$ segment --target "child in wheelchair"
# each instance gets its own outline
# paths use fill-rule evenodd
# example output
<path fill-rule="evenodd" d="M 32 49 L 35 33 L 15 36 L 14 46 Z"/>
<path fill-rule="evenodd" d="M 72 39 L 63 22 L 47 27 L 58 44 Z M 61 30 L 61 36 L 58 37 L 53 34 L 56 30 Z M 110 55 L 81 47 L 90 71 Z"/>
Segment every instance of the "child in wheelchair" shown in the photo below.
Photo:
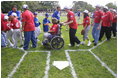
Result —
<path fill-rule="evenodd" d="M 58 34 L 59 27 L 58 22 L 58 20 L 56 18 L 52 18 L 52 22 L 53 24 L 50 29 L 47 33 L 44 33 L 44 39 L 42 43 L 43 43 L 43 45 L 47 44 L 52 38 Z"/>

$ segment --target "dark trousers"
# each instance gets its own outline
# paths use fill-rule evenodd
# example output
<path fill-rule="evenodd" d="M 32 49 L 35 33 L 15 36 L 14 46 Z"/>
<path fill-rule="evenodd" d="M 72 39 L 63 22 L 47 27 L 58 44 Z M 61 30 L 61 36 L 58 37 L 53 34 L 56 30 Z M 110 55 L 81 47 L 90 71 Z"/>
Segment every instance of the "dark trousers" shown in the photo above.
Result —
<path fill-rule="evenodd" d="M 117 27 L 117 23 L 112 23 L 111 32 L 112 34 L 113 32 L 113 36 L 116 37 Z"/>
<path fill-rule="evenodd" d="M 80 40 L 75 36 L 77 30 L 75 29 L 70 28 L 69 31 L 70 43 L 72 47 L 73 45 L 74 47 L 75 43 L 80 44 Z"/>
<path fill-rule="evenodd" d="M 31 39 L 32 43 L 32 47 L 34 47 L 34 49 L 37 45 L 37 40 L 36 40 L 34 31 L 27 31 L 29 32 L 24 32 L 24 39 L 25 37 L 24 43 L 24 47 L 22 47 L 26 50 L 27 50 Z"/>
<path fill-rule="evenodd" d="M 110 40 L 111 36 L 111 27 L 106 27 L 102 26 L 101 28 L 99 40 L 101 40 L 105 33 L 107 40 Z"/>

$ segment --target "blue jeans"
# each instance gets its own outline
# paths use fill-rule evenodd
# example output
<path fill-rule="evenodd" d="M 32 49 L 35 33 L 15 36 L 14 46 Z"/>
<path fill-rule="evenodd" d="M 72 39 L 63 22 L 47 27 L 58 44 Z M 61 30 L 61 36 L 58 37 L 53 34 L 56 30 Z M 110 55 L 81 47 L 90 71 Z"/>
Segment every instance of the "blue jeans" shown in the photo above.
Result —
<path fill-rule="evenodd" d="M 23 46 L 24 50 L 27 50 L 31 39 L 32 43 L 32 47 L 35 48 L 37 45 L 37 40 L 36 40 L 34 31 L 27 31 L 29 32 L 24 32 L 24 39 L 25 37 L 24 44 L 24 48 Z"/>
<path fill-rule="evenodd" d="M 1 45 L 2 47 L 6 47 L 7 45 L 7 40 L 6 33 L 2 31 L 1 34 Z"/>
<path fill-rule="evenodd" d="M 94 23 L 94 25 L 92 31 L 92 35 L 94 39 L 94 43 L 98 43 L 99 38 L 100 34 L 100 32 L 101 26 L 99 30 L 97 29 L 100 23 Z"/>

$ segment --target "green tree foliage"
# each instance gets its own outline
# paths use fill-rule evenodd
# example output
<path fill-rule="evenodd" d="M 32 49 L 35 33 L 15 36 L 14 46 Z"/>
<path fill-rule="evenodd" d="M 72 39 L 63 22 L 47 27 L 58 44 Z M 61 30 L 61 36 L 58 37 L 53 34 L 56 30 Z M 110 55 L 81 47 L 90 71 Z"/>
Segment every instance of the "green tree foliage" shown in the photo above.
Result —
<path fill-rule="evenodd" d="M 87 2 L 81 1 L 73 1 L 73 11 L 76 12 L 77 12 L 78 8 L 79 9 L 82 11 L 84 11 L 86 9 L 91 12 L 94 11 L 94 7 L 93 9 L 92 5 L 88 4 Z"/>
<path fill-rule="evenodd" d="M 27 4 L 28 5 L 30 10 L 33 12 L 39 9 L 49 10 L 47 9 L 52 10 L 53 10 L 59 5 L 58 2 L 59 1 L 2 1 L 1 4 L 2 12 L 6 12 L 5 13 L 9 12 L 12 8 L 12 6 L 16 5 L 18 8 L 18 10 L 22 10 L 22 6 L 23 4 Z"/>
<path fill-rule="evenodd" d="M 105 5 L 109 8 L 117 9 L 117 6 L 116 5 L 112 3 L 109 3 Z"/>
<path fill-rule="evenodd" d="M 16 5 L 18 9 L 19 10 L 23 9 L 22 8 L 21 4 L 22 5 L 25 3 L 22 1 L 3 1 L 2 0 L 1 5 L 2 12 L 5 12 L 6 13 L 10 11 L 14 5 Z"/>

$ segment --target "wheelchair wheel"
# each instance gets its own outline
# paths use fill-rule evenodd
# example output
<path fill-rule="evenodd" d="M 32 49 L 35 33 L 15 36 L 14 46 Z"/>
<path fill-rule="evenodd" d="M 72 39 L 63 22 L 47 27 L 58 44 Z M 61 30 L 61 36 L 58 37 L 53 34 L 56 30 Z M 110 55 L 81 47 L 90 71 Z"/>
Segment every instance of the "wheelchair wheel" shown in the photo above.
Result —
<path fill-rule="evenodd" d="M 50 41 L 50 45 L 52 49 L 54 49 L 58 50 L 62 48 L 64 46 L 64 42 L 63 38 L 62 38 L 58 36 L 55 37 L 51 39 L 53 40 Z"/>

